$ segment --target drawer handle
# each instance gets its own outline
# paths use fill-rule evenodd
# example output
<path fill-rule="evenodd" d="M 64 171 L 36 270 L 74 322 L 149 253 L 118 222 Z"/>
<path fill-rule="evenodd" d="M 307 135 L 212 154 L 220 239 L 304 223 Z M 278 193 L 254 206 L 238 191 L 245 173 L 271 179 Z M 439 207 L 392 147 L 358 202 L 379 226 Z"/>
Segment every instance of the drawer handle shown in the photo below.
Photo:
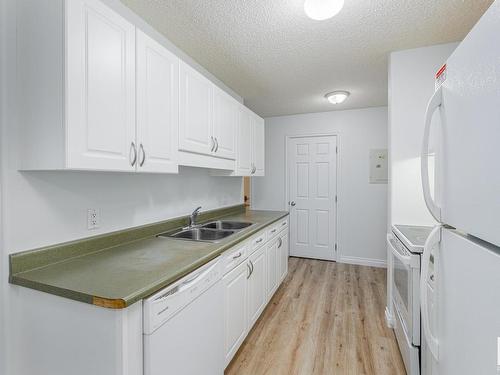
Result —
<path fill-rule="evenodd" d="M 241 257 L 242 255 L 242 254 L 240 251 L 238 254 L 232 257 L 232 259 L 237 259 Z"/>
<path fill-rule="evenodd" d="M 257 240 L 256 243 L 259 243 L 263 241 L 263 238 L 261 238 Z"/>
<path fill-rule="evenodd" d="M 286 221 L 281 224 L 283 226 L 284 226 L 288 223 Z"/>
<path fill-rule="evenodd" d="M 272 233 L 276 232 L 276 229 L 272 229 L 274 230 L 271 230 L 271 234 Z"/>

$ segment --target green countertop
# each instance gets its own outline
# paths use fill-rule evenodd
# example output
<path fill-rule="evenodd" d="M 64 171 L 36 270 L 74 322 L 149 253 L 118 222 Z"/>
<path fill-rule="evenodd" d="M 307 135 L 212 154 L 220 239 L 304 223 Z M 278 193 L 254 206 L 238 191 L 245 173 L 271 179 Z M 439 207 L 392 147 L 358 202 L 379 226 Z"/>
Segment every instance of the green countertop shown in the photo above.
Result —
<path fill-rule="evenodd" d="M 241 210 L 219 217 L 216 210 L 211 216 L 212 220 L 222 217 L 226 220 L 247 221 L 255 224 L 217 243 L 199 242 L 152 236 L 131 241 L 81 255 L 76 255 L 75 249 L 86 246 L 85 240 L 80 240 L 76 243 L 62 244 L 60 248 L 73 246 L 73 256 L 31 269 L 13 273 L 16 266 L 11 257 L 11 269 L 10 282 L 19 285 L 79 301 L 110 308 L 124 308 L 146 297 L 177 280 L 218 256 L 227 249 L 252 235 L 264 227 L 286 216 L 287 212 Z M 30 257 L 37 257 L 37 250 L 34 250 L 18 257 L 26 263 Z M 120 236 L 129 239 L 128 231 L 121 231 Z M 179 218 L 172 221 L 179 224 Z M 56 252 L 55 246 L 49 251 Z M 40 249 L 48 253 L 47 249 Z M 119 242 L 119 238 L 114 240 Z"/>

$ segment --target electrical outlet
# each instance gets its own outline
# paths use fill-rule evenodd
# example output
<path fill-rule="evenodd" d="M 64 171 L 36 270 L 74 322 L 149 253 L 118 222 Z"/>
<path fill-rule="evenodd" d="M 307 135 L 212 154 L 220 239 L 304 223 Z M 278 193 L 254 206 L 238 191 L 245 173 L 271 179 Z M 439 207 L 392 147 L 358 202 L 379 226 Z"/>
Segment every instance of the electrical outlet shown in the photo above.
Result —
<path fill-rule="evenodd" d="M 100 223 L 100 219 L 99 210 L 97 209 L 88 209 L 87 212 L 87 222 L 88 230 L 91 230 L 99 228 Z"/>

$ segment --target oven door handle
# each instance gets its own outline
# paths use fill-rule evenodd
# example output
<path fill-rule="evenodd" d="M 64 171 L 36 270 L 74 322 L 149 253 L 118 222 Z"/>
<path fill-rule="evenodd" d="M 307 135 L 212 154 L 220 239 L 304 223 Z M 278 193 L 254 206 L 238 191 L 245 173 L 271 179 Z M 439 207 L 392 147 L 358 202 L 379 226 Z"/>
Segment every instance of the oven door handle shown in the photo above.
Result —
<path fill-rule="evenodd" d="M 438 224 L 432 231 L 425 242 L 423 255 L 422 256 L 422 266 L 420 284 L 420 294 L 422 323 L 424 335 L 431 353 L 435 360 L 439 362 L 439 341 L 432 331 L 430 326 L 428 306 L 428 285 L 430 256 L 433 248 L 441 242 L 441 230 L 442 226 Z"/>
<path fill-rule="evenodd" d="M 405 255 L 400 253 L 397 248 L 393 243 L 394 239 L 392 235 L 388 233 L 386 239 L 387 237 L 387 242 L 391 250 L 392 254 L 396 256 L 406 267 L 413 268 L 419 268 L 420 266 L 419 262 L 417 257 L 413 257 L 410 255 Z"/>

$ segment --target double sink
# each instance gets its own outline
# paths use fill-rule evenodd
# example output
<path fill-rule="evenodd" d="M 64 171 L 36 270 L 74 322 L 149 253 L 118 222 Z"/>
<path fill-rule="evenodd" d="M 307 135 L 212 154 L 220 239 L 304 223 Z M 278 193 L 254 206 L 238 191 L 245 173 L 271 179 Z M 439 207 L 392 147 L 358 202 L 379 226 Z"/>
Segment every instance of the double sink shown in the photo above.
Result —
<path fill-rule="evenodd" d="M 252 225 L 254 223 L 233 221 L 225 221 L 219 220 L 206 223 L 198 226 L 185 228 L 179 231 L 159 234 L 159 236 L 195 241 L 216 242 L 234 234 Z"/>

